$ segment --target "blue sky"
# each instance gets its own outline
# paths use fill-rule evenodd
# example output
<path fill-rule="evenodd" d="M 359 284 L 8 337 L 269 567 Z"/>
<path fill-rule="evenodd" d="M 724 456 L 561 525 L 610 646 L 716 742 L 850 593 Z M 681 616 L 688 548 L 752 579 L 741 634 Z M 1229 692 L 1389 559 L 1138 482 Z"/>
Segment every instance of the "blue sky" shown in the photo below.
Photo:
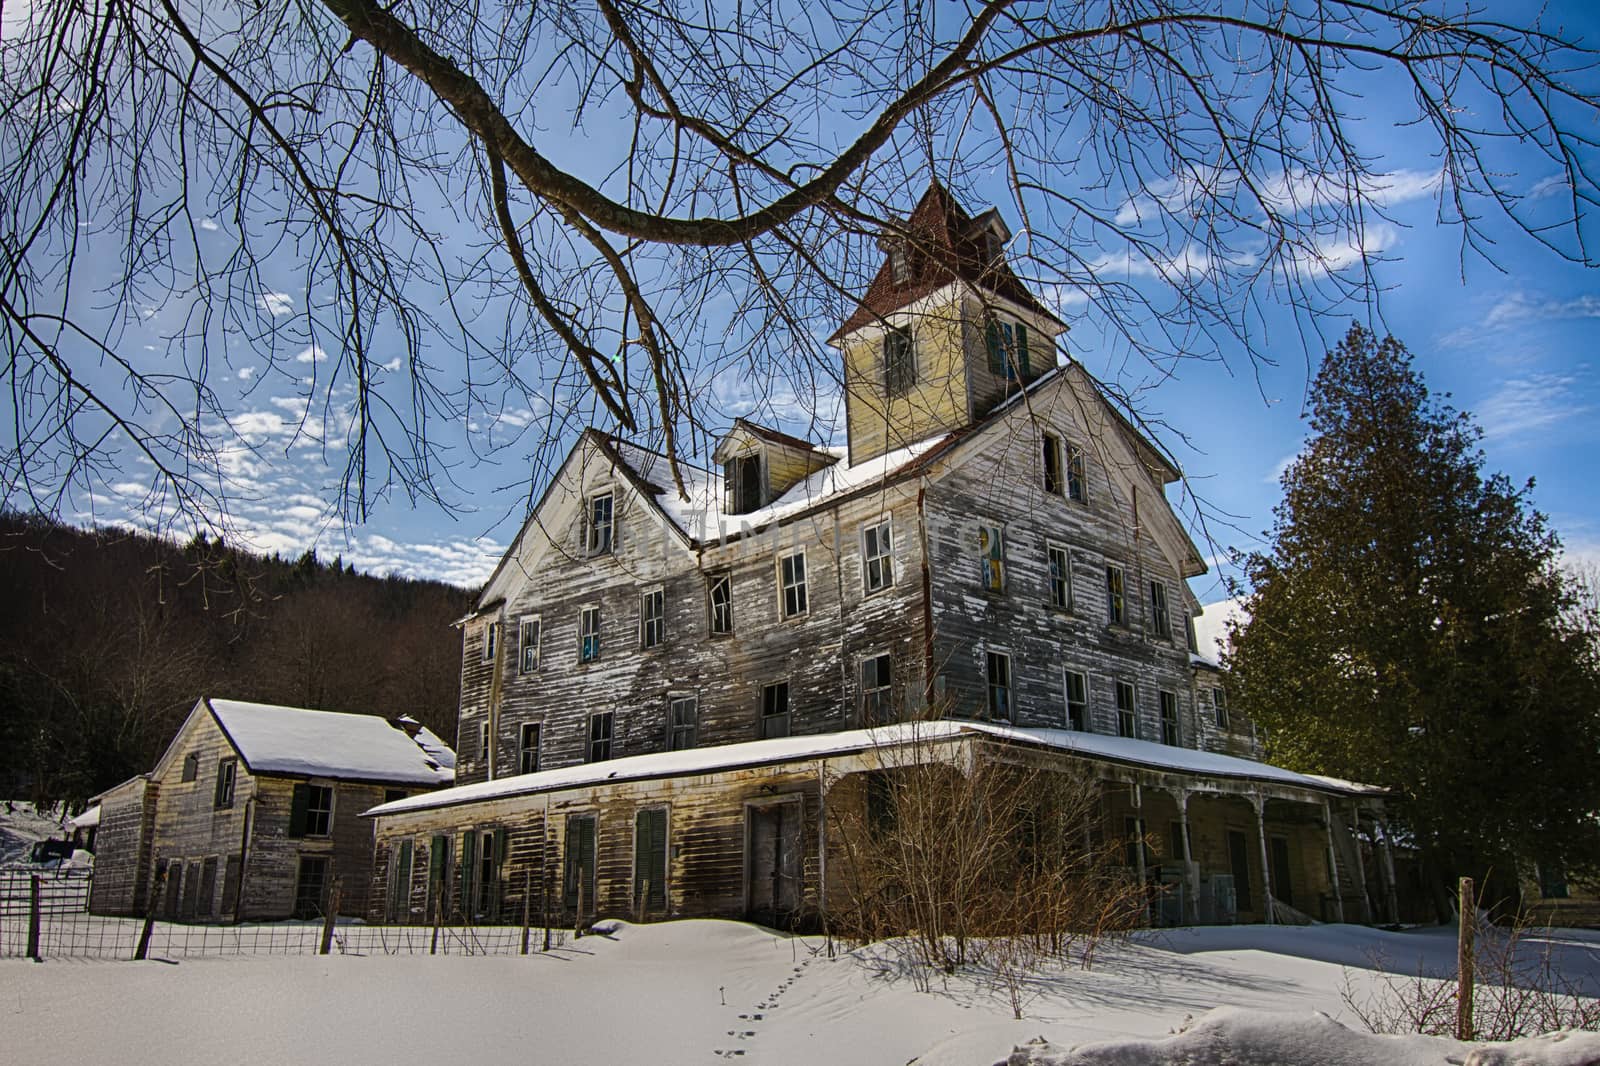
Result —
<path fill-rule="evenodd" d="M 1159 434 L 1183 467 L 1210 520 L 1190 523 L 1204 555 L 1258 546 L 1279 494 L 1276 477 L 1304 440 L 1303 403 L 1312 359 L 1358 319 L 1405 341 L 1432 389 L 1474 414 L 1486 433 L 1487 469 L 1538 482 L 1532 501 L 1549 516 L 1573 556 L 1600 561 L 1600 499 L 1588 484 L 1600 387 L 1591 354 L 1600 340 L 1600 275 L 1562 260 L 1511 226 L 1490 222 L 1492 262 L 1462 249 L 1459 229 L 1436 224 L 1435 159 L 1413 152 L 1410 132 L 1390 126 L 1381 91 L 1350 101 L 1377 170 L 1392 174 L 1391 221 L 1369 229 L 1364 246 L 1381 293 L 1377 305 L 1336 305 L 1310 324 L 1322 339 L 1302 335 L 1305 320 L 1269 306 L 1260 317 L 1259 347 L 1278 365 L 1252 365 L 1242 352 L 1222 346 L 1223 361 L 1180 362 L 1167 377 L 1099 341 L 1093 316 L 1075 321 L 1068 348 L 1095 374 L 1138 396 L 1141 411 L 1168 427 Z M 365 523 L 350 524 L 333 505 L 342 468 L 340 442 L 348 421 L 349 384 L 327 378 L 337 365 L 318 338 L 295 332 L 309 296 L 286 270 L 281 285 L 257 296 L 259 309 L 284 328 L 260 350 L 232 349 L 210 371 L 229 405 L 235 440 L 222 450 L 235 501 L 232 519 L 237 538 L 259 549 L 294 554 L 312 546 L 377 573 L 396 572 L 472 584 L 485 578 L 521 521 L 529 500 L 533 457 L 552 426 L 549 404 L 514 393 L 440 429 L 450 465 L 440 502 L 414 501 L 397 491 L 380 499 Z M 148 509 L 149 470 L 127 457 L 93 492 L 72 495 L 64 512 L 81 523 L 131 521 Z M 121 336 L 122 347 L 152 361 L 174 358 L 166 340 L 192 308 L 180 297 L 151 302 Z M 1546 8 L 1545 25 L 1564 24 L 1565 36 L 1600 40 L 1600 17 L 1577 1 Z M 719 405 L 729 415 L 754 408 L 762 398 L 748 380 L 723 374 L 715 383 Z M 1561 192 L 1546 169 L 1519 170 L 1519 154 L 1509 150 L 1503 163 L 1533 203 Z M 815 407 L 815 398 L 788 391 L 765 398 L 782 415 Z M 1221 568 L 1192 585 L 1204 603 L 1222 599 Z M 226 212 L 203 219 L 201 239 L 227 237 Z M 437 208 L 440 229 L 460 226 L 460 214 L 442 201 Z M 1016 228 L 997 172 L 995 198 Z M 90 286 L 73 301 L 86 310 L 97 299 Z M 578 139 L 562 147 L 581 156 L 586 146 Z M 920 187 L 906 191 L 908 210 Z"/>

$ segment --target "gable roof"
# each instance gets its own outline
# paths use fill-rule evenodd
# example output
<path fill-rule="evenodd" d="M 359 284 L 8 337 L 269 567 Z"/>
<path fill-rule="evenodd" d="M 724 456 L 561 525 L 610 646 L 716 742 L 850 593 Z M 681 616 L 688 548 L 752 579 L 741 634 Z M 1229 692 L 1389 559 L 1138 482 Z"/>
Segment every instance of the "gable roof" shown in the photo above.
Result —
<path fill-rule="evenodd" d="M 200 704 L 208 709 L 251 773 L 430 786 L 448 785 L 454 780 L 454 754 L 442 740 L 424 727 L 415 740 L 385 719 L 374 715 L 351 714 L 209 698 L 203 698 Z M 440 757 L 448 751 L 448 764 Z"/>
<path fill-rule="evenodd" d="M 1012 271 L 1003 253 L 993 261 L 979 236 L 992 218 L 998 222 L 998 212 L 992 208 L 973 220 L 940 183 L 932 181 L 903 226 L 909 251 L 905 280 L 897 282 L 888 255 L 854 311 L 828 339 L 831 344 L 849 333 L 959 280 L 993 293 L 1066 328 L 1057 316 L 1045 308 Z M 887 246 L 901 239 L 898 233 L 886 233 L 880 243 Z"/>

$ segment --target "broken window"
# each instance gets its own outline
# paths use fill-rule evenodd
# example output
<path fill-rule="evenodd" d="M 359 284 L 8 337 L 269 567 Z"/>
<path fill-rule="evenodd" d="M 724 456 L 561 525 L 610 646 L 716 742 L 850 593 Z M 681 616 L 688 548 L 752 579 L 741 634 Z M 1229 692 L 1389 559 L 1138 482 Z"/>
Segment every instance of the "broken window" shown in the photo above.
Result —
<path fill-rule="evenodd" d="M 492 621 L 486 626 L 482 652 L 483 662 L 490 662 L 494 660 L 498 650 L 500 626 L 499 621 Z"/>
<path fill-rule="evenodd" d="M 1059 495 L 1063 494 L 1064 485 L 1063 481 L 1061 441 L 1055 435 L 1047 433 L 1043 435 L 1043 491 L 1049 494 Z"/>
<path fill-rule="evenodd" d="M 807 597 L 806 562 L 804 551 L 780 557 L 781 594 L 783 618 L 790 618 L 805 614 L 808 608 Z"/>
<path fill-rule="evenodd" d="M 589 717 L 589 731 L 588 762 L 596 762 L 608 760 L 611 756 L 613 733 L 613 711 L 593 713 Z"/>
<path fill-rule="evenodd" d="M 686 750 L 696 746 L 697 726 L 697 698 L 693 695 L 674 696 L 669 697 L 669 750 Z"/>
<path fill-rule="evenodd" d="M 1126 625 L 1125 575 L 1122 567 L 1108 564 L 1106 568 L 1106 582 L 1108 617 L 1108 623 L 1116 625 Z"/>
<path fill-rule="evenodd" d="M 789 700 L 789 685 L 784 681 L 762 686 L 761 706 L 760 736 L 764 739 L 790 736 L 791 727 Z"/>
<path fill-rule="evenodd" d="M 540 768 L 540 750 L 542 734 L 542 723 L 533 722 L 521 724 L 519 740 L 519 773 L 525 774 L 538 772 Z"/>
<path fill-rule="evenodd" d="M 520 628 L 520 673 L 527 674 L 537 671 L 540 660 L 540 644 L 542 633 L 542 616 L 535 615 L 523 618 Z"/>
<path fill-rule="evenodd" d="M 197 778 L 199 757 L 198 753 L 190 752 L 184 758 L 181 781 L 186 782 L 194 782 Z"/>
<path fill-rule="evenodd" d="M 1053 607 L 1069 610 L 1073 608 L 1072 595 L 1070 554 L 1067 548 L 1057 545 L 1047 545 L 1047 551 L 1049 570 L 1050 602 Z"/>
<path fill-rule="evenodd" d="M 883 353 L 885 372 L 885 391 L 888 396 L 904 395 L 916 382 L 916 366 L 915 349 L 911 332 L 908 328 L 890 328 L 885 331 L 883 339 Z"/>
<path fill-rule="evenodd" d="M 579 634 L 580 646 L 580 664 L 596 661 L 600 656 L 600 608 L 597 606 L 583 607 L 580 612 Z"/>
<path fill-rule="evenodd" d="M 1085 465 L 1082 449 L 1070 443 L 1066 445 L 1067 463 L 1067 478 L 1068 498 L 1074 502 L 1087 503 Z"/>
<path fill-rule="evenodd" d="M 660 645 L 664 638 L 664 595 L 662 590 L 658 588 L 644 592 L 641 598 L 640 642 L 643 648 L 651 648 Z"/>
<path fill-rule="evenodd" d="M 289 835 L 296 838 L 326 836 L 330 835 L 334 798 L 333 788 L 329 786 L 306 784 L 296 784 L 292 790 Z"/>
<path fill-rule="evenodd" d="M 237 763 L 237 759 L 231 758 L 219 761 L 214 796 L 214 809 L 231 808 L 234 803 Z"/>
<path fill-rule="evenodd" d="M 759 454 L 730 459 L 724 466 L 724 480 L 725 510 L 730 514 L 744 514 L 759 509 L 763 502 L 762 497 L 763 481 Z"/>
<path fill-rule="evenodd" d="M 864 527 L 862 536 L 863 578 L 866 593 L 870 593 L 882 590 L 893 584 L 892 544 L 890 523 L 886 520 Z"/>
<path fill-rule="evenodd" d="M 710 632 L 714 635 L 724 635 L 733 633 L 733 623 L 731 597 L 731 575 L 726 573 L 709 576 L 708 582 L 708 593 L 710 620 Z"/>
<path fill-rule="evenodd" d="M 1159 696 L 1162 742 L 1167 745 L 1176 746 L 1180 744 L 1177 705 L 1177 697 L 1173 691 L 1159 691 Z"/>
<path fill-rule="evenodd" d="M 1115 686 L 1118 732 L 1120 737 L 1137 738 L 1138 734 L 1134 685 L 1128 682 L 1118 681 Z"/>
<path fill-rule="evenodd" d="M 589 555 L 610 554 L 614 545 L 614 498 L 610 492 L 591 496 L 586 511 L 586 547 Z"/>
<path fill-rule="evenodd" d="M 892 700 L 892 657 L 886 653 L 863 659 L 861 663 L 861 724 L 867 727 L 891 723 L 895 718 Z"/>
<path fill-rule="evenodd" d="M 1087 675 L 1079 671 L 1067 670 L 1065 674 L 1065 685 L 1066 720 L 1069 728 L 1079 731 L 1086 731 L 1088 727 Z"/>
<path fill-rule="evenodd" d="M 1166 592 L 1166 587 L 1161 581 L 1151 581 L 1150 586 L 1150 603 L 1152 636 L 1162 640 L 1170 640 L 1171 634 Z"/>
<path fill-rule="evenodd" d="M 1003 537 L 1001 527 L 992 525 L 982 525 L 978 531 L 978 542 L 980 550 L 982 582 L 986 591 L 1003 592 L 1005 585 L 1005 567 Z"/>
<path fill-rule="evenodd" d="M 986 656 L 987 698 L 988 715 L 991 720 L 1010 722 L 1012 717 L 1011 698 L 1011 677 L 1010 656 L 1004 653 L 990 651 Z"/>

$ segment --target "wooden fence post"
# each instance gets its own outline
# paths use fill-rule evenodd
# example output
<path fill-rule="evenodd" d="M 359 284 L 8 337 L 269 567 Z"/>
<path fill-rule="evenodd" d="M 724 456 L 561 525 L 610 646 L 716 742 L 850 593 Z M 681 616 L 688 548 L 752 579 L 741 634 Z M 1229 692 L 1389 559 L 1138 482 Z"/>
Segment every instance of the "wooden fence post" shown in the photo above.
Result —
<path fill-rule="evenodd" d="M 437 954 L 440 931 L 444 908 L 442 890 L 435 896 L 434 907 L 434 916 L 430 949 L 430 955 Z"/>
<path fill-rule="evenodd" d="M 581 867 L 580 866 L 576 897 L 576 906 L 574 922 L 574 939 L 582 938 L 584 897 L 584 887 Z"/>
<path fill-rule="evenodd" d="M 159 900 L 161 898 L 166 872 L 163 871 L 154 877 L 145 917 L 134 955 L 134 961 L 146 960 Z"/>
<path fill-rule="evenodd" d="M 334 930 L 342 896 L 342 878 L 336 877 L 333 882 L 329 905 L 325 916 L 319 954 L 326 955 L 330 953 Z"/>
<path fill-rule="evenodd" d="M 543 952 L 550 952 L 552 943 L 549 908 L 550 884 L 550 865 L 547 855 L 541 862 L 541 923 L 543 927 Z M 549 845 L 548 835 L 545 840 L 547 849 Z"/>
<path fill-rule="evenodd" d="M 529 952 L 529 941 L 530 935 L 532 872 L 531 866 L 525 872 L 524 898 L 522 912 L 521 954 L 526 956 Z"/>
<path fill-rule="evenodd" d="M 30 893 L 27 956 L 37 962 L 43 962 L 40 952 L 41 898 L 40 876 L 35 874 L 30 877 Z"/>
<path fill-rule="evenodd" d="M 1474 939 L 1476 916 L 1473 879 L 1464 877 L 1459 881 L 1458 983 L 1455 1039 L 1466 1042 L 1474 1039 L 1473 1001 L 1474 997 Z"/>

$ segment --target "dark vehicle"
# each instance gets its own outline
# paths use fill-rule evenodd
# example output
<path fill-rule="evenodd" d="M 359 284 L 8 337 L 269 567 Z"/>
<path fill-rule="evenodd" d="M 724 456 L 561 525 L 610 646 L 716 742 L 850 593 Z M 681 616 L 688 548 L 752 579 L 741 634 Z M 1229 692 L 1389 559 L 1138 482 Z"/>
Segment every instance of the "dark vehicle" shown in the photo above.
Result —
<path fill-rule="evenodd" d="M 48 839 L 35 842 L 32 847 L 30 854 L 30 861 L 36 864 L 40 864 L 70 859 L 74 849 L 73 841 L 66 839 Z"/>

